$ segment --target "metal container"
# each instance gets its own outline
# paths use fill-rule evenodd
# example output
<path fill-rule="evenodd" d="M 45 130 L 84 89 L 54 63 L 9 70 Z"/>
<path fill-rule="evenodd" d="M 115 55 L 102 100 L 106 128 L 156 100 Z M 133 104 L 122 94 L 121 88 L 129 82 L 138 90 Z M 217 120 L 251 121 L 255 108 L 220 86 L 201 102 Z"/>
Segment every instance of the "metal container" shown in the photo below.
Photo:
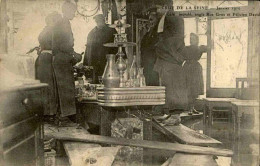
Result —
<path fill-rule="evenodd" d="M 115 88 L 119 87 L 120 83 L 120 79 L 118 69 L 117 71 L 117 67 L 115 61 L 115 55 L 113 54 L 108 54 L 106 55 L 107 59 L 107 64 L 103 74 L 103 79 L 104 87 L 111 88 Z"/>

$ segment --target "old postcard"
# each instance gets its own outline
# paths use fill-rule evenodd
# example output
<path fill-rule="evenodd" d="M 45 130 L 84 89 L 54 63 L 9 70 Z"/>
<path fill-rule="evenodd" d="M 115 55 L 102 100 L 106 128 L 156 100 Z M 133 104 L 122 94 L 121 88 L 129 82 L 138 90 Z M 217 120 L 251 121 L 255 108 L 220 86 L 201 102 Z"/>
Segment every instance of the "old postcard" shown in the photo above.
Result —
<path fill-rule="evenodd" d="M 211 165 L 228 166 L 259 166 L 259 131 L 259 75 L 260 35 L 260 1 L 200 0 L 27 0 L 0 0 L 0 154 L 0 165 L 43 165 L 47 166 L 62 165 L 94 165 L 119 166 L 124 165 L 157 166 L 207 166 Z"/>

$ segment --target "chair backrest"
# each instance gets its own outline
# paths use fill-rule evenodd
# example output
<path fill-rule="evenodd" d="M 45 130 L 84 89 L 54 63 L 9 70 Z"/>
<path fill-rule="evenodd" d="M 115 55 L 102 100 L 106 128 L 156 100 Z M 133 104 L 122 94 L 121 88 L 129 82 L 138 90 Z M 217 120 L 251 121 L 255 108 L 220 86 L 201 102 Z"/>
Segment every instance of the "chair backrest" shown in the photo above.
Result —
<path fill-rule="evenodd" d="M 246 100 L 255 99 L 259 99 L 258 81 L 257 79 L 243 78 L 236 78 L 236 98 L 239 99 Z"/>

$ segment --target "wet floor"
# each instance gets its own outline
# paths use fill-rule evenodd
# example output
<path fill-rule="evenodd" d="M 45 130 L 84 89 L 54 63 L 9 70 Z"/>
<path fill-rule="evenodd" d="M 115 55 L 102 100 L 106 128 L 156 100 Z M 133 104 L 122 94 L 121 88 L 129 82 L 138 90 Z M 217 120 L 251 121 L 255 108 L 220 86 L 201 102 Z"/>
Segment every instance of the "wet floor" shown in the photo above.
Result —
<path fill-rule="evenodd" d="M 236 161 L 234 166 L 256 166 L 258 161 L 257 159 L 259 154 L 259 144 L 254 143 L 257 139 L 253 137 L 250 137 L 250 133 L 241 134 L 241 139 L 234 142 L 232 138 L 233 138 L 229 132 L 225 130 L 228 124 L 224 124 L 223 126 L 219 125 L 219 128 L 223 127 L 223 129 L 219 129 L 211 131 L 211 137 L 223 143 L 217 147 L 226 149 L 235 150 L 234 153 L 235 153 L 234 158 L 217 156 L 216 162 L 220 166 L 229 166 Z M 163 151 L 142 149 L 142 148 L 137 149 L 133 148 L 124 147 L 117 156 L 114 161 L 113 166 L 119 166 L 123 165 L 130 166 L 160 166 L 165 163 L 166 160 L 170 158 L 174 155 Z M 182 124 L 198 132 L 203 133 L 203 122 L 202 117 L 198 117 L 200 118 L 186 120 L 182 121 Z M 172 142 L 166 137 L 154 128 L 153 133 L 153 139 L 156 141 L 168 142 Z M 244 154 L 241 154 L 241 149 L 244 149 Z"/>
<path fill-rule="evenodd" d="M 232 127 L 233 126 L 228 123 L 222 122 L 224 123 L 217 123 L 213 125 L 213 130 L 211 130 L 211 134 L 210 137 L 211 137 L 223 143 L 223 144 L 218 147 L 232 150 L 234 154 L 233 158 L 227 157 L 222 157 L 218 156 L 217 163 L 221 166 L 228 166 L 231 164 L 235 166 L 258 166 L 259 164 L 259 136 L 258 134 L 253 132 L 253 130 L 248 129 L 248 125 L 243 125 L 243 123 L 241 123 L 241 130 L 237 133 L 233 131 L 234 129 L 228 127 Z M 197 118 L 199 119 L 190 120 L 183 122 L 184 125 L 201 133 L 203 133 L 203 122 L 202 118 Z"/>
<path fill-rule="evenodd" d="M 203 118 L 199 118 L 195 119 L 189 120 L 182 122 L 185 126 L 186 126 L 200 133 L 203 133 Z M 218 133 L 212 133 L 212 135 L 211 137 L 218 140 L 219 141 L 223 143 L 223 144 L 218 146 L 219 148 L 223 148 L 232 150 L 231 144 L 229 140 L 225 138 L 220 136 L 221 135 L 219 131 Z M 216 162 L 217 162 L 219 166 L 230 166 L 231 162 L 231 157 L 227 157 L 217 156 Z"/>

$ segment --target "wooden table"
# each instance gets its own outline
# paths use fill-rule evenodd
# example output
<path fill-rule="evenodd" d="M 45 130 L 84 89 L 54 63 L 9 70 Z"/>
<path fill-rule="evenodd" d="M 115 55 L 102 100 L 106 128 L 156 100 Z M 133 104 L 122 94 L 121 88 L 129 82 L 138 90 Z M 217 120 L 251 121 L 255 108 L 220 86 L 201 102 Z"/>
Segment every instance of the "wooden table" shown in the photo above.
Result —
<path fill-rule="evenodd" d="M 232 106 L 232 117 L 233 121 L 232 126 L 234 131 L 233 140 L 234 144 L 233 145 L 233 150 L 235 154 L 233 160 L 232 158 L 232 163 L 238 163 L 242 165 L 246 164 L 253 165 L 259 165 L 259 159 L 258 161 L 259 153 L 259 102 L 254 100 L 242 100 L 238 101 L 235 101 L 231 102 Z"/>
<path fill-rule="evenodd" d="M 231 116 L 231 111 L 232 107 L 231 102 L 236 101 L 238 101 L 238 99 L 234 98 L 204 98 L 204 113 L 203 117 L 204 133 L 210 136 L 211 136 L 212 127 L 213 123 L 213 109 L 216 108 L 224 108 L 229 111 Z"/>

